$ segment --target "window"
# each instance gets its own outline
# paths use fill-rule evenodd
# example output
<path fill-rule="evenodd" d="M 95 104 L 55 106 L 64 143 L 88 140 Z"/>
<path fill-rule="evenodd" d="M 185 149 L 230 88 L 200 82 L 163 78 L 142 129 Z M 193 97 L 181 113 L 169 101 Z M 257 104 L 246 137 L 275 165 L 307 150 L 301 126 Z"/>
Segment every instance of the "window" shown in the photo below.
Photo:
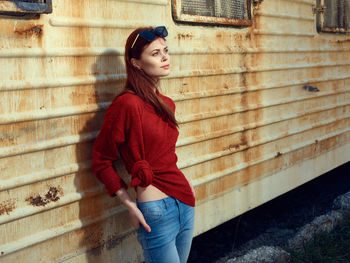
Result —
<path fill-rule="evenodd" d="M 317 16 L 317 28 L 319 32 L 336 32 L 343 33 L 350 32 L 350 0 L 317 0 L 317 5 L 315 9 Z"/>
<path fill-rule="evenodd" d="M 172 9 L 174 20 L 178 22 L 196 23 L 209 24 L 220 24 L 224 25 L 245 26 L 251 25 L 251 0 L 233 0 L 229 1 L 225 0 L 172 0 Z"/>
<path fill-rule="evenodd" d="M 6 15 L 10 15 L 21 16 L 28 14 L 34 14 L 51 13 L 52 11 L 52 1 L 50 0 L 0 0 L 0 14 Z"/>

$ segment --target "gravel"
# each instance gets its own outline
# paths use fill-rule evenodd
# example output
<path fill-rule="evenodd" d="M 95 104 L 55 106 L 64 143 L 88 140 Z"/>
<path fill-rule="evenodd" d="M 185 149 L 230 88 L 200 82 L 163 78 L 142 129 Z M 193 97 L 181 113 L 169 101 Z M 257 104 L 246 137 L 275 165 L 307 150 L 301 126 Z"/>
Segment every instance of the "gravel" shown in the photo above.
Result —
<path fill-rule="evenodd" d="M 227 263 L 241 263 L 254 262 L 275 263 L 283 263 L 289 260 L 290 259 L 290 255 L 286 252 L 279 248 L 267 246 L 263 246 L 256 249 L 251 250 L 245 255 L 239 258 L 228 259 Z"/>
<path fill-rule="evenodd" d="M 248 255 L 252 258 L 261 256 L 262 250 L 272 257 L 263 262 L 279 262 L 278 258 L 273 259 L 273 255 L 279 255 L 275 249 L 287 245 L 290 240 L 303 230 L 305 225 L 312 226 L 313 220 L 328 220 L 323 216 L 339 206 L 346 207 L 350 205 L 346 199 L 338 197 L 338 201 L 333 202 L 337 197 L 350 191 L 350 162 L 341 166 L 289 192 L 235 218 L 201 235 L 194 238 L 188 263 L 236 263 L 245 262 L 244 257 Z"/>

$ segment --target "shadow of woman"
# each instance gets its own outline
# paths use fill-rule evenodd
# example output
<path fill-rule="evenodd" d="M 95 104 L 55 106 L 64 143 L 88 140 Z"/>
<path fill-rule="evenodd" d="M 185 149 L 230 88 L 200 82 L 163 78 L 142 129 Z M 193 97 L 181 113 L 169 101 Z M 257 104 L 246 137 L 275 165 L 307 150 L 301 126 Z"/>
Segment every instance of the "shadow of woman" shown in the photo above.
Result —
<path fill-rule="evenodd" d="M 110 198 L 102 185 L 94 176 L 91 167 L 92 149 L 94 140 L 98 133 L 101 127 L 106 109 L 110 103 L 122 89 L 125 81 L 125 70 L 121 54 L 113 50 L 107 50 L 97 57 L 96 61 L 92 66 L 91 70 L 95 80 L 94 86 L 92 91 L 87 88 L 89 95 L 88 103 L 97 105 L 96 112 L 85 114 L 80 116 L 79 121 L 85 122 L 80 126 L 84 126 L 79 132 L 80 142 L 77 146 L 76 152 L 76 156 L 79 166 L 79 170 L 75 179 L 75 185 L 78 193 L 81 193 L 81 199 L 79 202 L 79 218 L 81 223 L 81 227 L 78 232 L 80 242 L 79 250 L 77 253 L 79 257 L 83 257 L 82 261 L 94 263 L 99 262 L 112 262 L 121 257 L 127 258 L 129 253 L 135 254 L 135 249 L 138 250 L 137 245 L 131 246 L 123 246 L 123 241 L 129 237 L 134 238 L 136 231 L 125 231 L 125 225 L 129 225 L 126 214 L 121 216 L 116 220 L 115 214 L 119 214 L 120 209 L 118 200 L 114 198 Z M 119 251 L 121 246 L 124 251 Z M 121 174 L 126 174 L 122 170 Z M 136 261 L 141 262 L 141 258 Z M 118 168 L 121 166 L 119 161 Z"/>

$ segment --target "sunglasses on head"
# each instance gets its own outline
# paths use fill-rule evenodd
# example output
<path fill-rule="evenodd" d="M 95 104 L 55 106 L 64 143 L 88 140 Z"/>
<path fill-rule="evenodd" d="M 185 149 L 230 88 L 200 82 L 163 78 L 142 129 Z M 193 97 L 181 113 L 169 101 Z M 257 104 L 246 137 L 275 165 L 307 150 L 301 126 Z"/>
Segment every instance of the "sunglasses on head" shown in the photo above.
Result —
<path fill-rule="evenodd" d="M 168 34 L 168 32 L 165 26 L 160 26 L 153 29 L 140 31 L 134 41 L 131 47 L 131 49 L 133 48 L 139 36 L 140 36 L 144 39 L 150 42 L 154 40 L 156 37 L 157 36 L 165 38 Z"/>

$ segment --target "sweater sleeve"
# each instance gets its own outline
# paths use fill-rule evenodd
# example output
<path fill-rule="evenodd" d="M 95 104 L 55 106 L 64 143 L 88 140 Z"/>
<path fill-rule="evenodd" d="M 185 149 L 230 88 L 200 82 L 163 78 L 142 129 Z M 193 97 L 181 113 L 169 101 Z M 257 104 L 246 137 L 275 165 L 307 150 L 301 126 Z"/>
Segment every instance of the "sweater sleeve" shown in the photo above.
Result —
<path fill-rule="evenodd" d="M 127 188 L 127 186 L 123 179 L 118 175 L 113 165 L 113 164 L 118 158 L 118 146 L 126 140 L 125 135 L 130 121 L 128 115 L 128 109 L 121 103 L 118 97 L 108 108 L 104 118 L 104 122 L 98 135 L 94 143 L 93 150 L 92 165 L 95 175 L 104 185 L 110 195 L 114 196 L 116 191 L 122 188 Z"/>

